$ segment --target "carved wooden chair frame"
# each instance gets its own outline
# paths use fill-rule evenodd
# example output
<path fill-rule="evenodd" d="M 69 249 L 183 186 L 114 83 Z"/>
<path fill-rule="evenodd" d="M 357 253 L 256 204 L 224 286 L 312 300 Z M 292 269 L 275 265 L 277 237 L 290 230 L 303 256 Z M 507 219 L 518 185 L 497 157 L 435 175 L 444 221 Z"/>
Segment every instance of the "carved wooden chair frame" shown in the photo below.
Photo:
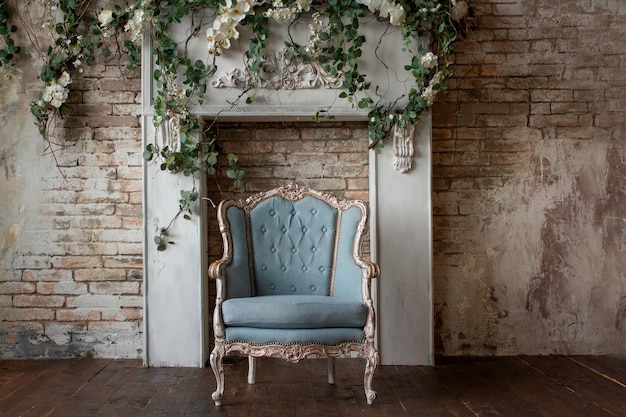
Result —
<path fill-rule="evenodd" d="M 217 386 L 211 397 L 217 406 L 221 405 L 221 398 L 224 392 L 224 372 L 222 361 L 226 355 L 237 352 L 249 357 L 248 384 L 254 384 L 256 377 L 256 357 L 277 357 L 293 363 L 312 357 L 328 357 L 328 383 L 335 384 L 335 358 L 353 353 L 365 359 L 364 387 L 367 403 L 371 405 L 376 397 L 376 393 L 372 388 L 373 376 L 379 362 L 379 355 L 374 342 L 376 320 L 374 306 L 371 296 L 371 280 L 379 276 L 380 271 L 378 265 L 363 258 L 361 248 L 369 212 L 366 203 L 356 200 L 341 200 L 331 194 L 319 192 L 292 183 L 286 186 L 254 195 L 244 200 L 227 200 L 222 202 L 218 208 L 218 222 L 223 241 L 224 251 L 222 258 L 212 263 L 209 268 L 209 277 L 216 281 L 216 300 L 213 318 L 213 324 L 215 345 L 210 356 L 210 363 L 215 375 Z M 352 250 L 352 257 L 361 270 L 361 287 L 362 299 L 367 309 L 367 317 L 363 332 L 363 340 L 358 342 L 345 342 L 335 345 L 293 343 L 288 345 L 274 343 L 258 345 L 238 341 L 227 342 L 224 322 L 222 316 L 222 303 L 225 297 L 226 266 L 232 262 L 233 244 L 228 221 L 225 214 L 228 207 L 237 206 L 247 214 L 261 202 L 275 196 L 279 196 L 289 201 L 297 201 L 307 196 L 311 196 L 321 200 L 339 211 L 358 206 L 362 213 L 357 229 Z"/>

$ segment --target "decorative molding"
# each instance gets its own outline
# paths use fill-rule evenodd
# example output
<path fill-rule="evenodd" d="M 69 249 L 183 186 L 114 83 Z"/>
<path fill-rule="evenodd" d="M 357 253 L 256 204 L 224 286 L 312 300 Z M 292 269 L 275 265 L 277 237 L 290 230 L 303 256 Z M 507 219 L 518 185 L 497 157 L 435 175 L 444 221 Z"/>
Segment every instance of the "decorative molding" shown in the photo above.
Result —
<path fill-rule="evenodd" d="M 318 358 L 346 356 L 351 352 L 355 352 L 360 356 L 364 357 L 369 353 L 373 354 L 373 352 L 368 352 L 366 341 L 360 342 L 346 342 L 336 345 L 310 344 L 302 344 L 296 343 L 288 345 L 273 343 L 262 345 L 255 345 L 245 342 L 234 342 L 226 343 L 224 350 L 226 355 L 233 352 L 238 352 L 242 354 L 257 357 L 270 357 L 281 358 L 292 363 L 296 363 L 308 358 Z"/>
<path fill-rule="evenodd" d="M 288 52 L 288 48 L 284 47 L 273 55 L 264 56 L 264 64 L 258 75 L 259 77 L 256 87 L 265 89 L 282 90 L 313 89 L 321 88 L 336 89 L 341 88 L 343 80 L 330 74 L 322 68 L 320 64 L 314 61 L 297 62 Z M 211 83 L 214 88 L 234 88 L 245 90 L 253 87 L 253 77 L 247 68 L 243 70 L 237 68 L 223 74 Z"/>
<path fill-rule="evenodd" d="M 407 173 L 412 169 L 413 165 L 414 148 L 415 126 L 413 125 L 407 125 L 401 126 L 395 125 L 392 135 L 393 137 L 393 146 L 394 152 L 393 165 L 396 170 L 401 173 Z"/>

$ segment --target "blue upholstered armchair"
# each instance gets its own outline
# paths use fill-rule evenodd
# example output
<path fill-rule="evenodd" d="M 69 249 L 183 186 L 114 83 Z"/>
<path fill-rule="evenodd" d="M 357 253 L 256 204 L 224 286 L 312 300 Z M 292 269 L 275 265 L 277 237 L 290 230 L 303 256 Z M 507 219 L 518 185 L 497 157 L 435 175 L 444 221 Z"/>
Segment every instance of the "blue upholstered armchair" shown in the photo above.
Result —
<path fill-rule="evenodd" d="M 380 357 L 374 345 L 375 315 L 371 294 L 371 279 L 379 275 L 379 266 L 362 258 L 361 246 L 368 216 L 367 204 L 353 200 L 340 200 L 331 195 L 291 184 L 284 187 L 255 195 L 245 200 L 226 200 L 218 206 L 218 219 L 224 245 L 224 256 L 210 265 L 209 277 L 216 280 L 217 292 L 214 320 L 215 345 L 209 359 L 217 381 L 217 388 L 212 397 L 216 405 L 220 405 L 224 389 L 223 357 L 232 352 L 238 352 L 249 357 L 248 383 L 255 383 L 255 361 L 257 357 L 280 357 L 293 363 L 309 357 L 328 357 L 329 383 L 334 383 L 334 358 L 354 352 L 366 359 L 364 385 L 367 403 L 371 404 L 377 395 L 370 385 Z"/>

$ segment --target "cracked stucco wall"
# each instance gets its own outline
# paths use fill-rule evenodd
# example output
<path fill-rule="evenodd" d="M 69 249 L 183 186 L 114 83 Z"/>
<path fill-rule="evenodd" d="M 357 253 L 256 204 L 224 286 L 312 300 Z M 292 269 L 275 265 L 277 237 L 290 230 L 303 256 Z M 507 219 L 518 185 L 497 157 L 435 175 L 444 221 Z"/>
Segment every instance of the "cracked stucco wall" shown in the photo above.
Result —
<path fill-rule="evenodd" d="M 624 249 L 626 242 L 626 85 L 625 68 L 626 4 L 616 0 L 557 1 L 541 0 L 509 1 L 488 0 L 479 2 L 477 9 L 478 31 L 457 50 L 454 83 L 443 104 L 435 109 L 434 136 L 435 162 L 435 299 L 437 350 L 445 354 L 626 354 L 626 260 Z"/>

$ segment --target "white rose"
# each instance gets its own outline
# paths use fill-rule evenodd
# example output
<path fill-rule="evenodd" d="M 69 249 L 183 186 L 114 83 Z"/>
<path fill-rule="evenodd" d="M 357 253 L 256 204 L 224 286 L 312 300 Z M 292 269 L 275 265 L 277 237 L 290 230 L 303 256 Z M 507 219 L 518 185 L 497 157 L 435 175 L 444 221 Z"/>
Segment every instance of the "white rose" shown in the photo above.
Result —
<path fill-rule="evenodd" d="M 52 85 L 47 85 L 44 89 L 41 98 L 44 102 L 50 102 L 52 99 L 52 95 L 54 91 L 54 87 Z"/>
<path fill-rule="evenodd" d="M 70 75 L 65 70 L 57 81 L 60 86 L 65 87 L 70 84 L 71 84 L 72 81 Z"/>
<path fill-rule="evenodd" d="M 438 56 L 429 51 L 424 55 L 421 58 L 421 62 L 422 66 L 428 69 L 432 68 L 437 66 L 438 62 Z"/>
<path fill-rule="evenodd" d="M 52 92 L 52 98 L 50 102 L 53 107 L 57 108 L 61 107 L 68 97 L 69 91 L 65 88 L 58 84 L 54 84 L 56 85 L 51 86 L 53 91 Z"/>
<path fill-rule="evenodd" d="M 113 20 L 113 11 L 111 10 L 105 9 L 100 12 L 98 16 L 98 20 L 100 23 L 102 27 L 107 27 Z"/>

